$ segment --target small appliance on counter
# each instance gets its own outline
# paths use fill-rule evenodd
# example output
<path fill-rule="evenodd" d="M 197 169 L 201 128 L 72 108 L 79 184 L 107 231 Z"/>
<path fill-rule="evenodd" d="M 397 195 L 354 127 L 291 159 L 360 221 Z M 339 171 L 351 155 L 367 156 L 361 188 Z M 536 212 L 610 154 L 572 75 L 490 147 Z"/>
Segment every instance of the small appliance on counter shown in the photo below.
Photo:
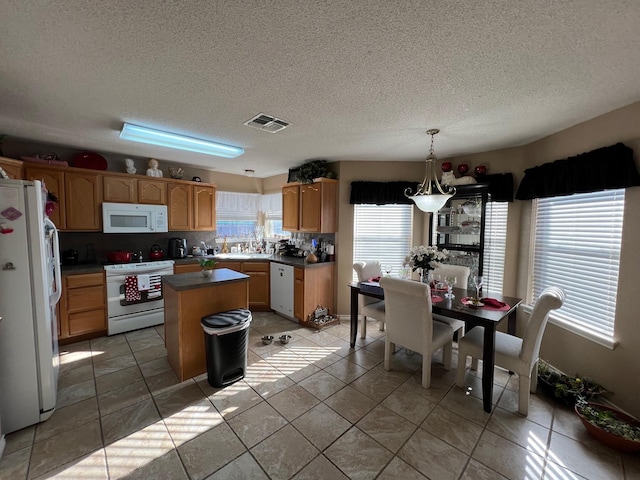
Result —
<path fill-rule="evenodd" d="M 170 238 L 168 245 L 168 257 L 174 259 L 187 258 L 187 240 L 183 238 Z"/>
<path fill-rule="evenodd" d="M 152 260 L 159 260 L 164 259 L 164 252 L 160 246 L 156 244 L 155 244 L 151 246 L 149 257 Z"/>
<path fill-rule="evenodd" d="M 78 264 L 78 253 L 76 250 L 70 249 L 71 250 L 67 250 L 62 253 L 62 265 L 67 266 L 75 265 Z"/>

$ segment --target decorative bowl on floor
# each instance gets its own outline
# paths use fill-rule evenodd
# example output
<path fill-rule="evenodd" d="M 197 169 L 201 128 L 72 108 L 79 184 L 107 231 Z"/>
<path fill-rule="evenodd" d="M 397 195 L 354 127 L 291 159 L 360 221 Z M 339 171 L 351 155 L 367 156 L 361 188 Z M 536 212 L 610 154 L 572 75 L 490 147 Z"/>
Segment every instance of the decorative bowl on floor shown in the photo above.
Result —
<path fill-rule="evenodd" d="M 264 345 L 268 345 L 272 343 L 274 337 L 270 335 L 266 336 L 264 336 L 261 338 L 262 342 Z"/>
<path fill-rule="evenodd" d="M 281 344 L 285 344 L 289 343 L 290 339 L 291 339 L 291 335 L 281 335 L 279 338 L 279 340 Z"/>
<path fill-rule="evenodd" d="M 581 405 L 575 404 L 575 410 L 590 435 L 606 445 L 618 450 L 629 452 L 640 451 L 640 422 L 637 420 L 609 406 L 592 402 L 588 402 Z M 612 427 L 616 426 L 616 431 L 634 432 L 631 434 L 635 436 L 636 440 L 619 435 L 606 430 L 601 426 L 591 422 L 591 416 L 582 410 L 584 407 L 594 409 L 603 418 L 602 422 Z"/>

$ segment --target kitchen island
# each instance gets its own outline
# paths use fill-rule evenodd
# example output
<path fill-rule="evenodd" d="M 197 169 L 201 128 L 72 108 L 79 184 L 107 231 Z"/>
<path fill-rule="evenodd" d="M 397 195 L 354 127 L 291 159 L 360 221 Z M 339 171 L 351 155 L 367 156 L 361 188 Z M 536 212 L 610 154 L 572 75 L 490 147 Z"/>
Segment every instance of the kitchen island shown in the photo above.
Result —
<path fill-rule="evenodd" d="M 212 277 L 206 278 L 199 272 L 163 276 L 165 341 L 169 363 L 179 379 L 183 381 L 206 372 L 206 360 L 204 334 L 200 320 L 204 316 L 238 308 L 248 309 L 249 287 L 249 276 L 230 269 L 214 269 Z"/>

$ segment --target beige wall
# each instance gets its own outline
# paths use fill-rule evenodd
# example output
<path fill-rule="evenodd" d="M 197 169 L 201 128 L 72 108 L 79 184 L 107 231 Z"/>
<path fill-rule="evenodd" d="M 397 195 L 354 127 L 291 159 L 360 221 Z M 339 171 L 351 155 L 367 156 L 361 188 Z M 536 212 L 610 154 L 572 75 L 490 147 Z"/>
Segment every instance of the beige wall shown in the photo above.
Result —
<path fill-rule="evenodd" d="M 637 293 L 640 282 L 640 207 L 640 187 L 627 189 L 621 256 L 620 277 L 615 324 L 615 337 L 619 343 L 613 351 L 551 324 L 546 329 L 541 350 L 541 356 L 568 374 L 577 373 L 591 377 L 613 392 L 611 401 L 640 418 L 640 374 L 640 316 L 637 305 Z M 526 168 L 589 151 L 601 147 L 621 142 L 634 149 L 636 162 L 640 169 L 640 102 L 634 104 L 573 127 L 525 146 L 447 159 L 455 164 L 468 163 L 472 168 L 481 164 L 487 165 L 490 173 L 512 172 L 518 185 Z M 349 202 L 350 182 L 357 180 L 377 181 L 410 180 L 421 181 L 424 174 L 424 163 L 418 162 L 385 164 L 374 162 L 340 162 L 339 217 L 337 282 L 338 313 L 347 315 L 349 311 L 349 292 L 346 286 L 352 279 L 353 209 Z M 530 201 L 515 201 L 509 205 L 509 215 L 504 294 L 526 298 L 530 279 L 529 272 Z M 426 242 L 424 229 L 429 217 L 416 209 L 414 244 Z M 520 314 L 519 323 L 526 321 L 526 316 Z M 384 235 L 384 222 L 381 222 L 381 235 Z"/>

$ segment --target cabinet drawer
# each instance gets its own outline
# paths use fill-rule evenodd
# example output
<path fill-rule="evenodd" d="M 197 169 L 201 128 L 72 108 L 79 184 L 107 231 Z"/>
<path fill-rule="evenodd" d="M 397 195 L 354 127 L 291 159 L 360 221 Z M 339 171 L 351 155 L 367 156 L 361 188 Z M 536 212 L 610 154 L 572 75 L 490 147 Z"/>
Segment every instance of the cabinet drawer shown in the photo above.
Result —
<path fill-rule="evenodd" d="M 92 287 L 88 287 L 68 290 L 67 294 L 68 304 L 67 302 L 68 312 L 70 313 L 105 307 L 105 298 L 103 286 L 94 286 Z"/>
<path fill-rule="evenodd" d="M 174 274 L 180 274 L 185 273 L 198 272 L 202 269 L 199 264 L 200 263 L 193 263 L 189 264 L 175 264 L 174 267 Z"/>
<path fill-rule="evenodd" d="M 269 262 L 242 262 L 242 272 L 269 272 Z"/>
<path fill-rule="evenodd" d="M 106 309 L 98 309 L 82 312 L 74 313 L 69 315 L 69 334 L 73 336 L 102 330 L 106 330 L 107 326 L 106 317 Z"/>
<path fill-rule="evenodd" d="M 102 272 L 100 273 L 82 274 L 66 275 L 66 285 L 68 289 L 78 288 L 82 287 L 98 285 L 102 286 L 104 283 L 104 275 Z"/>

